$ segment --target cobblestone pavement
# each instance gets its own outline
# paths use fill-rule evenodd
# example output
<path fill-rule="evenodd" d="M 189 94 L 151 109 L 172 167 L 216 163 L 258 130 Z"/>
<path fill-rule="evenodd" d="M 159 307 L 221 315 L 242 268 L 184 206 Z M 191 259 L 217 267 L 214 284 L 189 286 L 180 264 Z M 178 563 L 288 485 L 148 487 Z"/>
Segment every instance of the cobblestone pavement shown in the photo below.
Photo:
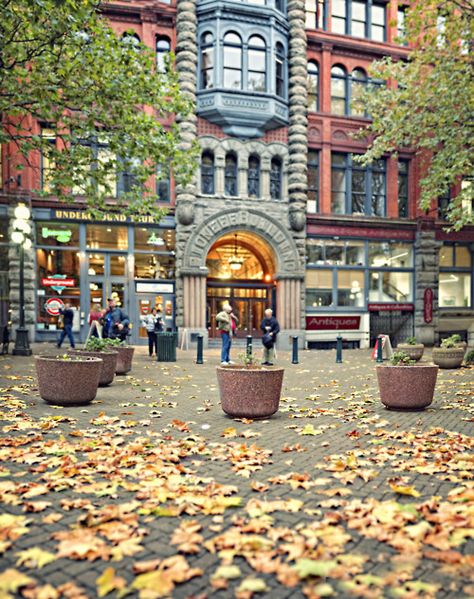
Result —
<path fill-rule="evenodd" d="M 132 373 L 99 390 L 96 401 L 85 407 L 56 408 L 43 402 L 37 394 L 32 358 L 0 357 L 2 439 L 0 443 L 0 561 L 0 595 L 44 599 L 107 596 L 200 598 L 211 597 L 348 597 L 461 598 L 474 597 L 472 549 L 474 545 L 473 421 L 474 368 L 439 372 L 434 404 L 423 412 L 396 412 L 385 410 L 378 400 L 374 364 L 365 350 L 345 351 L 343 364 L 336 364 L 334 351 L 300 352 L 300 365 L 291 365 L 288 354 L 279 355 L 279 362 L 286 367 L 281 410 L 267 421 L 237 421 L 224 416 L 219 405 L 215 374 L 218 351 L 208 351 L 204 365 L 194 365 L 194 354 L 179 351 L 177 363 L 155 363 L 138 348 Z"/>

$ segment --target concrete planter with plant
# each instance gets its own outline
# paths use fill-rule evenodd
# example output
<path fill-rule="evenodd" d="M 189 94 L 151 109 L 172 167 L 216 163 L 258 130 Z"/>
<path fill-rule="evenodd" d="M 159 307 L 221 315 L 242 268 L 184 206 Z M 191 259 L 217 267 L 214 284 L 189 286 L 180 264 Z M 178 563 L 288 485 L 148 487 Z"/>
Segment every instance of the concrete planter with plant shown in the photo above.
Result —
<path fill-rule="evenodd" d="M 456 338 L 460 336 L 454 335 L 443 340 L 439 348 L 433 348 L 432 354 L 433 362 L 443 369 L 455 369 L 460 367 L 463 361 L 465 350 L 464 346 L 460 346 L 459 342 Z"/>
<path fill-rule="evenodd" d="M 35 363 L 37 375 L 39 392 L 42 399 L 51 404 L 66 406 L 71 405 L 83 405 L 91 402 L 96 396 L 103 362 L 101 358 L 88 356 L 65 354 L 56 356 L 35 356 Z"/>
<path fill-rule="evenodd" d="M 424 344 L 418 343 L 415 337 L 408 337 L 405 343 L 398 344 L 397 349 L 398 351 L 402 351 L 408 355 L 411 360 L 418 361 L 422 358 L 424 351 Z"/>
<path fill-rule="evenodd" d="M 257 365 L 251 355 L 242 357 L 242 363 L 237 365 L 217 366 L 217 376 L 222 410 L 231 417 L 260 418 L 267 418 L 278 411 L 283 381 L 284 369 L 279 367 Z"/>
<path fill-rule="evenodd" d="M 132 368 L 132 364 L 135 348 L 118 339 L 106 339 L 104 340 L 111 350 L 116 351 L 118 353 L 116 370 L 115 375 L 124 375 L 128 373 Z"/>
<path fill-rule="evenodd" d="M 109 344 L 104 339 L 100 339 L 95 337 L 90 337 L 86 344 L 85 349 L 81 350 L 69 350 L 70 355 L 74 355 L 96 357 L 102 359 L 102 368 L 99 381 L 99 386 L 106 386 L 112 383 L 114 378 L 117 366 L 118 352 L 116 351 L 112 351 Z"/>
<path fill-rule="evenodd" d="M 392 357 L 389 364 L 376 366 L 376 370 L 381 402 L 389 409 L 413 410 L 422 409 L 432 404 L 439 366 L 426 363 L 417 363 L 404 352 L 398 351 Z"/>

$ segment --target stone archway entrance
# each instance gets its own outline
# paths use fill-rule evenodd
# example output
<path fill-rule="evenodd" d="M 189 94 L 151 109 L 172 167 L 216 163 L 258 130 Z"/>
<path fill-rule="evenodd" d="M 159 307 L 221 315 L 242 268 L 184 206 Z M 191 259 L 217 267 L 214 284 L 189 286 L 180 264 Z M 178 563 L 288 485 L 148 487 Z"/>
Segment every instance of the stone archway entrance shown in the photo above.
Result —
<path fill-rule="evenodd" d="M 213 294 L 221 300 L 228 298 L 241 301 L 239 305 L 246 326 L 239 334 L 243 336 L 248 332 L 255 334 L 261 309 L 270 306 L 274 308 L 281 327 L 280 347 L 289 347 L 291 335 L 299 335 L 302 340 L 304 332 L 303 313 L 304 294 L 302 284 L 304 277 L 304 261 L 303 256 L 285 222 L 254 208 L 229 208 L 212 214 L 186 231 L 178 231 L 178 247 L 182 247 L 178 264 L 177 298 L 178 326 L 184 328 L 193 340 L 200 333 L 206 338 L 212 334 L 212 314 L 219 306 L 209 306 L 208 298 Z M 231 268 L 229 260 L 232 256 L 236 233 L 238 249 L 237 255 L 245 260 L 238 273 Z M 264 299 L 259 303 L 245 302 L 248 299 Z M 254 297 L 262 294 L 262 298 Z"/>
<path fill-rule="evenodd" d="M 274 278 L 276 270 L 276 261 L 272 248 L 260 237 L 254 233 L 240 230 L 228 233 L 219 238 L 209 250 L 206 261 L 208 271 L 206 291 L 206 322 L 210 338 L 219 336 L 215 318 L 217 313 L 222 310 L 225 304 L 230 303 L 239 320 L 235 333 L 237 337 L 260 337 L 259 327 L 266 308 L 276 309 L 276 288 Z"/>

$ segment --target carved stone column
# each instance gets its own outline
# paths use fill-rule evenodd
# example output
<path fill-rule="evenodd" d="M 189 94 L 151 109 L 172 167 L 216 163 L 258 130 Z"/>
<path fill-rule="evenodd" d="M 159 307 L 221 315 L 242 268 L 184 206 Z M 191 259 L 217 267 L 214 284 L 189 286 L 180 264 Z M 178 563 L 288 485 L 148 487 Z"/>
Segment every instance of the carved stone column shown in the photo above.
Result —
<path fill-rule="evenodd" d="M 417 232 L 415 244 L 415 270 L 416 274 L 415 295 L 415 332 L 418 341 L 427 345 L 434 345 L 437 341 L 437 334 L 439 313 L 438 306 L 439 264 L 438 258 L 440 243 L 436 241 L 434 228 L 430 222 L 423 223 Z M 424 305 L 425 290 L 430 288 L 433 292 L 432 320 L 429 323 L 425 322 Z"/>
<path fill-rule="evenodd" d="M 289 37 L 289 118 L 288 140 L 289 156 L 288 181 L 289 207 L 289 220 L 291 228 L 298 233 L 305 229 L 306 219 L 307 184 L 307 45 L 305 29 L 305 0 L 288 0 L 288 19 L 290 28 Z"/>
<path fill-rule="evenodd" d="M 184 318 L 183 325 L 188 331 L 191 336 L 198 334 L 202 334 L 204 338 L 204 343 L 206 347 L 208 335 L 206 317 L 206 274 L 194 274 L 189 273 L 183 275 L 182 279 L 183 283 L 183 296 Z M 194 342 L 193 336 L 190 340 Z"/>
<path fill-rule="evenodd" d="M 302 319 L 302 298 L 303 290 L 301 277 L 296 275 L 293 277 L 277 277 L 277 313 L 281 331 L 279 346 L 283 349 L 289 349 L 291 346 L 291 337 L 296 334 L 299 338 L 300 346 L 303 346 L 304 342 L 301 325 Z"/>

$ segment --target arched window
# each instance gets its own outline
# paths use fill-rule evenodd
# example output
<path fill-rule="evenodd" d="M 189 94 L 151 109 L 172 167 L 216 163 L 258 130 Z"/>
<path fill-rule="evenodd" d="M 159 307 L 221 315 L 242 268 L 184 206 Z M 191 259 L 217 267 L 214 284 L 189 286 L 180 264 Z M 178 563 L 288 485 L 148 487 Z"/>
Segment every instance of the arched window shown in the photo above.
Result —
<path fill-rule="evenodd" d="M 332 67 L 331 72 L 331 113 L 338 115 L 344 115 L 347 111 L 347 75 L 345 69 L 338 65 Z"/>
<path fill-rule="evenodd" d="M 157 71 L 160 73 L 164 73 L 166 70 L 166 58 L 169 54 L 171 48 L 170 39 L 167 37 L 161 36 L 157 37 L 156 44 L 156 53 Z"/>
<path fill-rule="evenodd" d="M 137 50 L 139 49 L 139 45 L 141 41 L 139 35 L 132 31 L 127 31 L 122 34 L 121 39 L 123 43 L 128 44 L 132 47 L 136 48 Z"/>
<path fill-rule="evenodd" d="M 280 158 L 275 157 L 271 160 L 270 183 L 270 194 L 272 199 L 281 199 L 282 191 L 282 163 Z"/>
<path fill-rule="evenodd" d="M 258 156 L 252 155 L 249 157 L 248 168 L 248 196 L 258 198 L 260 197 L 260 160 Z"/>
<path fill-rule="evenodd" d="M 307 79 L 308 101 L 308 110 L 315 112 L 319 109 L 319 100 L 318 96 L 319 92 L 319 79 L 318 66 L 316 62 L 310 61 L 307 66 Z"/>
<path fill-rule="evenodd" d="M 237 156 L 233 153 L 227 153 L 225 159 L 225 196 L 237 196 L 238 192 L 237 177 L 238 172 L 237 163 Z"/>
<path fill-rule="evenodd" d="M 214 87 L 214 39 L 212 33 L 206 32 L 201 36 L 200 43 L 201 60 L 200 67 L 200 83 L 199 85 L 200 89 L 209 89 Z"/>
<path fill-rule="evenodd" d="M 351 96 L 350 111 L 352 115 L 362 117 L 366 114 L 364 102 L 363 102 L 361 97 L 363 92 L 367 85 L 368 81 L 367 76 L 364 70 L 356 67 L 352 72 L 351 77 Z"/>
<path fill-rule="evenodd" d="M 242 89 L 242 40 L 236 33 L 230 32 L 224 36 L 223 47 L 224 52 L 223 61 L 223 84 L 225 88 L 232 89 Z"/>
<path fill-rule="evenodd" d="M 276 79 L 275 84 L 275 91 L 277 95 L 281 97 L 285 97 L 285 72 L 286 56 L 284 46 L 280 43 L 276 43 L 276 56 L 275 75 Z"/>
<path fill-rule="evenodd" d="M 251 36 L 248 41 L 248 67 L 247 86 L 248 90 L 253 91 L 266 92 L 266 45 L 264 40 L 259 36 Z"/>
<path fill-rule="evenodd" d="M 214 176 L 214 154 L 210 151 L 203 151 L 201 159 L 201 193 L 207 195 L 212 195 L 215 193 Z"/>

